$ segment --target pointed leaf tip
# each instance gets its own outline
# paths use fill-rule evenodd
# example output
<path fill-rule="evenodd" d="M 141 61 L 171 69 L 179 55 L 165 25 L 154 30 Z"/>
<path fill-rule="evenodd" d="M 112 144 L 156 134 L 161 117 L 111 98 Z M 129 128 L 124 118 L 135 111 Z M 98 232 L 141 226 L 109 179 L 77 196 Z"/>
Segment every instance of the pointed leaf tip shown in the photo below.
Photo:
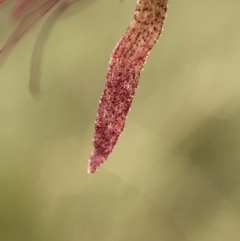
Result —
<path fill-rule="evenodd" d="M 102 155 L 98 154 L 94 151 L 91 156 L 89 160 L 88 171 L 89 174 L 91 174 L 95 173 L 98 168 L 101 164 L 105 162 L 106 159 L 107 158 Z"/>

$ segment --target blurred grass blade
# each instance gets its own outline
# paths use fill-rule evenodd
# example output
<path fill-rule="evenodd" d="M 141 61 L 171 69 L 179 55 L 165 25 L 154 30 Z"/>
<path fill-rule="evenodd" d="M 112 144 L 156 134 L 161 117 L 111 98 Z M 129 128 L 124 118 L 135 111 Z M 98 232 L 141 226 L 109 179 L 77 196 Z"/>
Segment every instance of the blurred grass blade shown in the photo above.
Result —
<path fill-rule="evenodd" d="M 55 1 L 48 2 L 43 4 L 37 9 L 31 12 L 25 17 L 23 19 L 16 28 L 15 30 L 9 38 L 4 46 L 0 51 L 0 66 L 3 64 L 7 57 L 10 53 L 12 49 L 17 43 L 26 33 L 32 26 L 36 23 L 53 7 L 60 1 L 58 0 L 53 0 Z"/>
<path fill-rule="evenodd" d="M 32 96 L 37 97 L 40 93 L 40 76 L 42 59 L 43 51 L 44 46 L 49 35 L 54 25 L 61 14 L 65 12 L 66 9 L 74 3 L 77 1 L 72 1 L 70 2 L 64 2 L 55 9 L 50 15 L 44 24 L 39 34 L 33 50 L 31 65 L 30 74 L 29 90 Z"/>

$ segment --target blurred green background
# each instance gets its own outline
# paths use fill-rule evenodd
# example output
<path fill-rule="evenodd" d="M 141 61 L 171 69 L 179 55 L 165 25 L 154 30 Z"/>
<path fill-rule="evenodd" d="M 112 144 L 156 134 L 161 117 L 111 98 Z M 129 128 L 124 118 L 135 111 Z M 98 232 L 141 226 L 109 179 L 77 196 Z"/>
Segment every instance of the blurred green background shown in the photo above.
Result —
<path fill-rule="evenodd" d="M 16 47 L 0 71 L 0 241 L 7 241 L 129 241 L 186 241 L 238 241 L 240 236 L 240 70 L 240 31 L 239 0 L 170 1 L 168 16 L 161 39 L 151 53 L 141 77 L 139 88 L 128 118 L 126 128 L 109 160 L 93 175 L 87 175 L 87 162 L 91 152 L 95 118 L 99 99 L 104 86 L 110 54 L 132 19 L 136 1 L 132 0 L 98 0 L 89 2 L 86 6 L 79 5 L 71 7 L 56 24 L 45 46 L 41 79 L 42 95 L 38 101 L 31 98 L 28 91 L 29 69 L 32 49 L 41 24 L 37 25 Z M 13 29 L 6 22 L 1 20 L 0 29 L 0 43 L 2 46 Z"/>

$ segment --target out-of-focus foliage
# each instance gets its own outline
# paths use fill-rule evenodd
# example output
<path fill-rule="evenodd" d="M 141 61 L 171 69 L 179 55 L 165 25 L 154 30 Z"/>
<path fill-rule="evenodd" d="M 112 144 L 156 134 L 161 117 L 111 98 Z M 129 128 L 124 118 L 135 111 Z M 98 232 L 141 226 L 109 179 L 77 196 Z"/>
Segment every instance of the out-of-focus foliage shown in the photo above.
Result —
<path fill-rule="evenodd" d="M 98 0 L 82 9 L 75 6 L 66 13 L 55 26 L 45 48 L 42 75 L 42 98 L 37 101 L 31 98 L 28 92 L 29 69 L 31 52 L 40 24 L 19 43 L 0 71 L 0 240 L 7 241 L 67 241 L 83 240 L 88 241 L 143 241 L 147 240 L 180 241 L 238 241 L 240 234 L 240 83 L 240 44 L 239 17 L 240 2 L 236 0 L 222 1 L 170 1 L 169 12 L 162 37 L 151 53 L 141 77 L 140 86 L 127 121 L 126 128 L 110 158 L 95 175 L 87 175 L 87 161 L 91 153 L 94 122 L 98 103 L 104 84 L 110 53 L 132 19 L 135 4 L 133 0 L 120 1 Z M 1 19 L 0 30 L 0 45 L 4 43 L 12 28 Z"/>

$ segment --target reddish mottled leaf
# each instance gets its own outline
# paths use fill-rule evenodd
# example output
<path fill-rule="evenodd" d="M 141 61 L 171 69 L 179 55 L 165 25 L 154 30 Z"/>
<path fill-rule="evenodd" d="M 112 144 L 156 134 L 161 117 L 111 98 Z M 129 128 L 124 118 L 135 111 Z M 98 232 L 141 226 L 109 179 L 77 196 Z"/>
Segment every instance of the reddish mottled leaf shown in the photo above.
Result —
<path fill-rule="evenodd" d="M 115 48 L 111 56 L 106 82 L 105 88 L 102 95 L 99 106 L 95 126 L 95 133 L 93 141 L 94 149 L 90 158 L 88 170 L 89 173 L 94 173 L 99 166 L 106 160 L 116 144 L 119 137 L 124 128 L 127 115 L 138 86 L 139 78 L 149 52 L 157 41 L 161 33 L 167 10 L 168 0 L 138 0 L 133 20 L 127 29 L 124 35 Z"/>

